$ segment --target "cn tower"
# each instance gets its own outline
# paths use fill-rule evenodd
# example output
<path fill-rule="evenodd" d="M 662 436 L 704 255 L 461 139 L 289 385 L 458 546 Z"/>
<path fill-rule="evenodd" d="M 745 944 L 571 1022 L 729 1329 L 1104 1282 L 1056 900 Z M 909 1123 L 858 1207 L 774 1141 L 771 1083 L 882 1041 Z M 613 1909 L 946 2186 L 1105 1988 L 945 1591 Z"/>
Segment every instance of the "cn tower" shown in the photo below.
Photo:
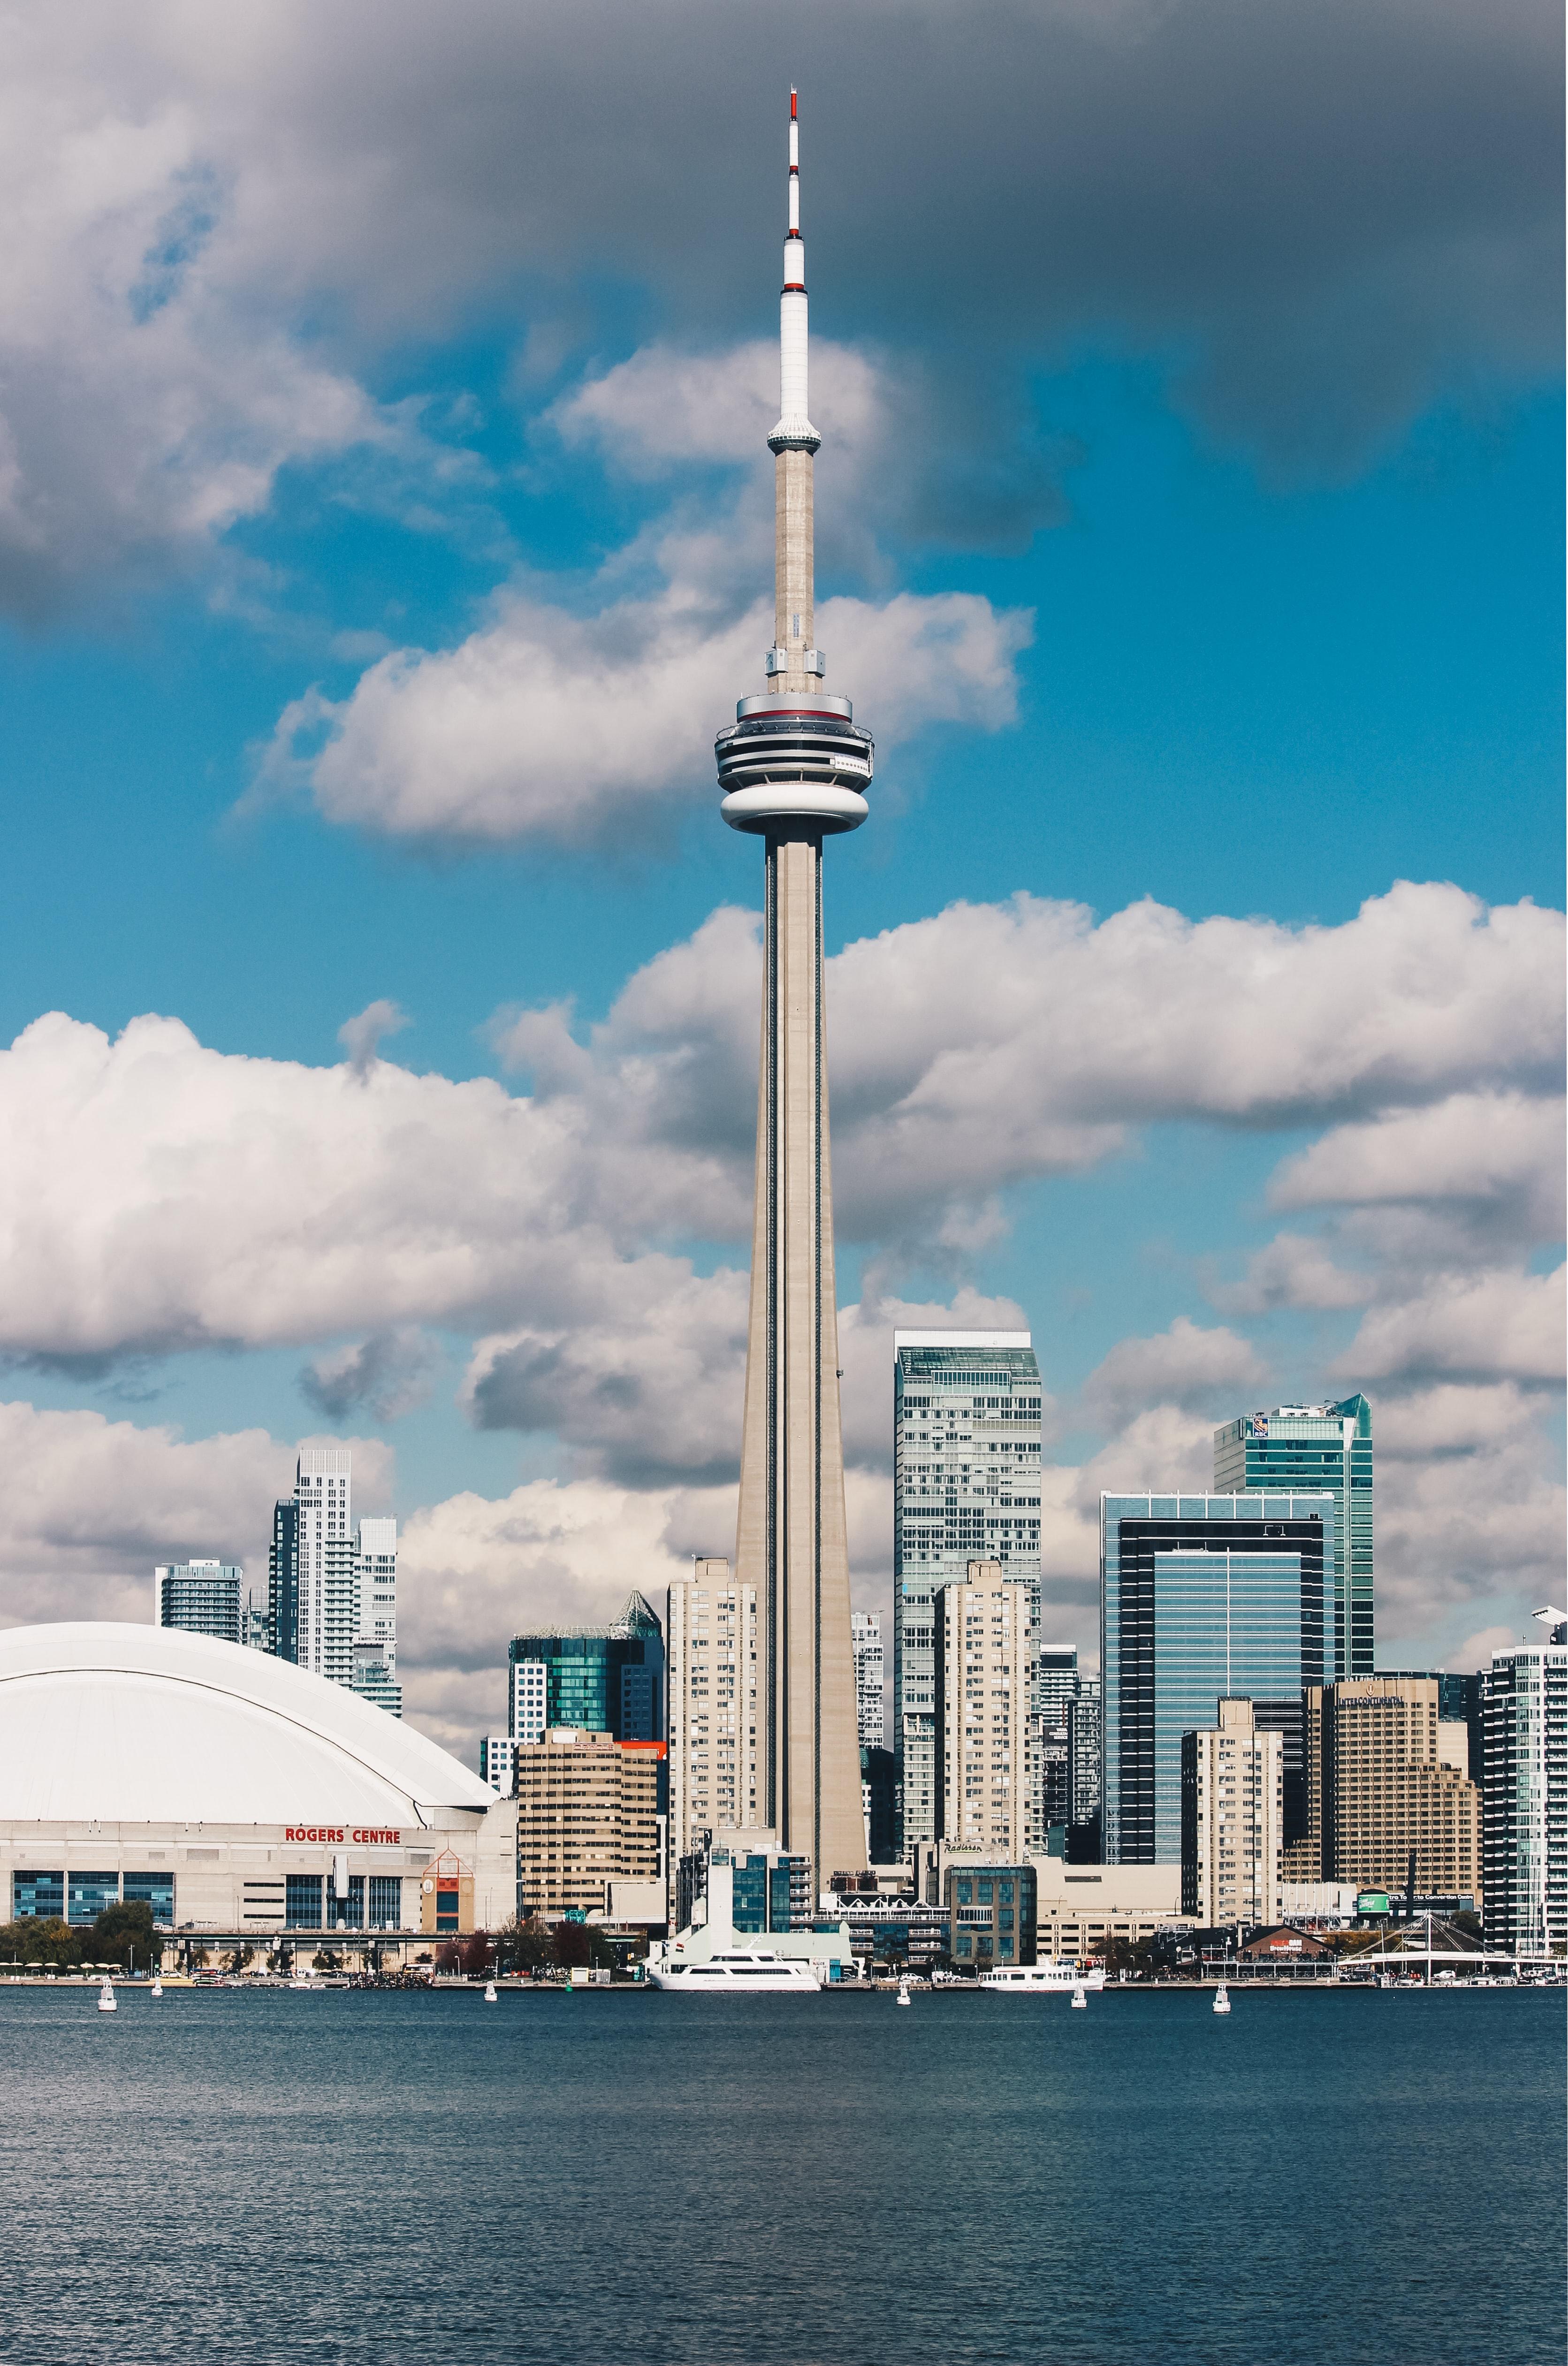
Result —
<path fill-rule="evenodd" d="M 837 1873 L 866 1866 L 852 1658 L 839 1380 L 823 974 L 822 855 L 824 839 L 865 821 L 874 743 L 853 722 L 851 702 L 823 692 L 825 661 L 814 636 L 813 468 L 820 440 L 807 411 L 807 303 L 800 220 L 796 94 L 790 93 L 788 220 L 781 306 L 781 415 L 767 442 L 775 457 L 775 627 L 763 693 L 739 699 L 735 725 L 718 734 L 716 753 L 725 822 L 764 840 L 764 964 L 753 1242 L 736 1573 L 765 1604 L 766 1667 L 761 1673 L 758 1744 L 767 1819 L 783 1848 L 810 1855 L 814 1895 Z"/>

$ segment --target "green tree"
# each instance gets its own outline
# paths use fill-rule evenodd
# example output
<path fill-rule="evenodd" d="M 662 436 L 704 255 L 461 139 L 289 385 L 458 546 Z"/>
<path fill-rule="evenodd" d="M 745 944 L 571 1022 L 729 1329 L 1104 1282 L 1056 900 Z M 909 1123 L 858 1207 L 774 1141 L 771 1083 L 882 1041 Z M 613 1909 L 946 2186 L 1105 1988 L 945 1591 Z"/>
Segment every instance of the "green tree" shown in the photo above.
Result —
<path fill-rule="evenodd" d="M 52 1964 L 71 1970 L 80 1966 L 83 1952 L 80 1935 L 62 1920 L 45 1918 L 25 1918 L 0 1927 L 0 1959 L 35 1965 Z"/>
<path fill-rule="evenodd" d="M 531 1971 L 554 1961 L 550 1935 L 547 1927 L 534 1917 L 514 1916 L 497 1933 L 498 1964 L 502 1968 Z"/>
<path fill-rule="evenodd" d="M 112 1902 L 97 1917 L 87 1938 L 86 1949 L 90 1961 L 128 1966 L 133 1951 L 135 1962 L 142 1970 L 150 1967 L 156 1942 L 151 1904 L 143 1900 Z"/>
<path fill-rule="evenodd" d="M 1106 1938 L 1100 1952 L 1109 1978 L 1116 1979 L 1124 1971 L 1130 1979 L 1144 1979 L 1153 1977 L 1155 1966 L 1152 1948 L 1146 1941 L 1134 1945 L 1124 1938 L 1111 1935 Z"/>
<path fill-rule="evenodd" d="M 550 1936 L 554 1961 L 561 1968 L 590 1966 L 596 1968 L 613 1968 L 617 1959 L 615 1949 L 595 1926 L 563 1921 L 556 1925 Z"/>
<path fill-rule="evenodd" d="M 1473 1942 L 1478 1943 L 1483 1938 L 1483 1927 L 1481 1916 L 1470 1910 L 1460 1910 L 1451 1919 L 1451 1927 Z"/>

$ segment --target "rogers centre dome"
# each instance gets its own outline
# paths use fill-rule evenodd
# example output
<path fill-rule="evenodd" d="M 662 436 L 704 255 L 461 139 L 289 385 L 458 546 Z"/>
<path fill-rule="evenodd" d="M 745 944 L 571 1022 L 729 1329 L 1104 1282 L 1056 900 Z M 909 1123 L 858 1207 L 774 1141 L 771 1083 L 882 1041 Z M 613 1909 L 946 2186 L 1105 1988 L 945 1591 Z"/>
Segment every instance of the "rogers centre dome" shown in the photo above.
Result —
<path fill-rule="evenodd" d="M 455 1758 L 404 1723 L 343 1687 L 265 1653 L 187 1632 L 127 1624 L 82 1621 L 0 1631 L 0 1823 L 286 1826 L 311 1822 L 440 1830 L 468 1823 L 495 1805 L 495 1793 Z"/>

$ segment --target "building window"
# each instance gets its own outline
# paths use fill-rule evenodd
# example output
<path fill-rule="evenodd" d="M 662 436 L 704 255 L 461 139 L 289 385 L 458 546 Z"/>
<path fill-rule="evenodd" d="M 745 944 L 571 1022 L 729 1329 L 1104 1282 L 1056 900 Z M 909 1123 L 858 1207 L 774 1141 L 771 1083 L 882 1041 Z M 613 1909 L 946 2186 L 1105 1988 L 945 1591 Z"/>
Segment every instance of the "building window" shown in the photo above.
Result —
<path fill-rule="evenodd" d="M 173 1874 L 142 1871 L 126 1873 L 123 1877 L 123 1895 L 126 1902 L 144 1902 L 151 1906 L 154 1926 L 165 1929 L 173 1928 L 175 1886 Z"/>
<path fill-rule="evenodd" d="M 65 1909 L 65 1878 L 63 1871 L 18 1871 L 13 1875 L 13 1920 L 38 1919 L 63 1920 Z"/>
<path fill-rule="evenodd" d="M 322 1928 L 322 1876 L 319 1875 L 290 1875 L 286 1876 L 286 1922 L 288 1927 L 316 1929 Z"/>
<path fill-rule="evenodd" d="M 119 1875 L 116 1872 L 71 1872 L 68 1880 L 67 1901 L 67 1920 L 73 1927 L 89 1927 L 108 1906 L 119 1902 Z"/>
<path fill-rule="evenodd" d="M 369 1880 L 369 1927 L 375 1931 L 401 1928 L 401 1880 L 399 1876 L 370 1876 Z"/>

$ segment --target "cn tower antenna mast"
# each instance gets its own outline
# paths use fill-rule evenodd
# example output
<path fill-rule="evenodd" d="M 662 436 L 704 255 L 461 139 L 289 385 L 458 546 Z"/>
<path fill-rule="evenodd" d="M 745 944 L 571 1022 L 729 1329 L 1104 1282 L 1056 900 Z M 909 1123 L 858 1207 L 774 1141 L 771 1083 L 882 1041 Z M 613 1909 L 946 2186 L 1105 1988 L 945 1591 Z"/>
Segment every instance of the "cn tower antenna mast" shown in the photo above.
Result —
<path fill-rule="evenodd" d="M 801 225 L 797 97 L 790 92 L 788 208 L 781 297 L 781 415 L 767 442 L 775 457 L 775 617 L 762 693 L 744 697 L 715 745 L 724 820 L 765 842 L 764 968 L 753 1244 L 736 1563 L 737 1582 L 756 1585 L 766 1634 L 756 1740 L 759 1803 L 784 1849 L 810 1855 L 813 1895 L 866 1864 L 851 1627 L 840 1402 L 823 974 L 822 851 L 825 839 L 865 821 L 874 749 L 847 699 L 827 694 L 814 618 L 814 458 L 821 442 L 807 408 L 807 299 Z"/>

